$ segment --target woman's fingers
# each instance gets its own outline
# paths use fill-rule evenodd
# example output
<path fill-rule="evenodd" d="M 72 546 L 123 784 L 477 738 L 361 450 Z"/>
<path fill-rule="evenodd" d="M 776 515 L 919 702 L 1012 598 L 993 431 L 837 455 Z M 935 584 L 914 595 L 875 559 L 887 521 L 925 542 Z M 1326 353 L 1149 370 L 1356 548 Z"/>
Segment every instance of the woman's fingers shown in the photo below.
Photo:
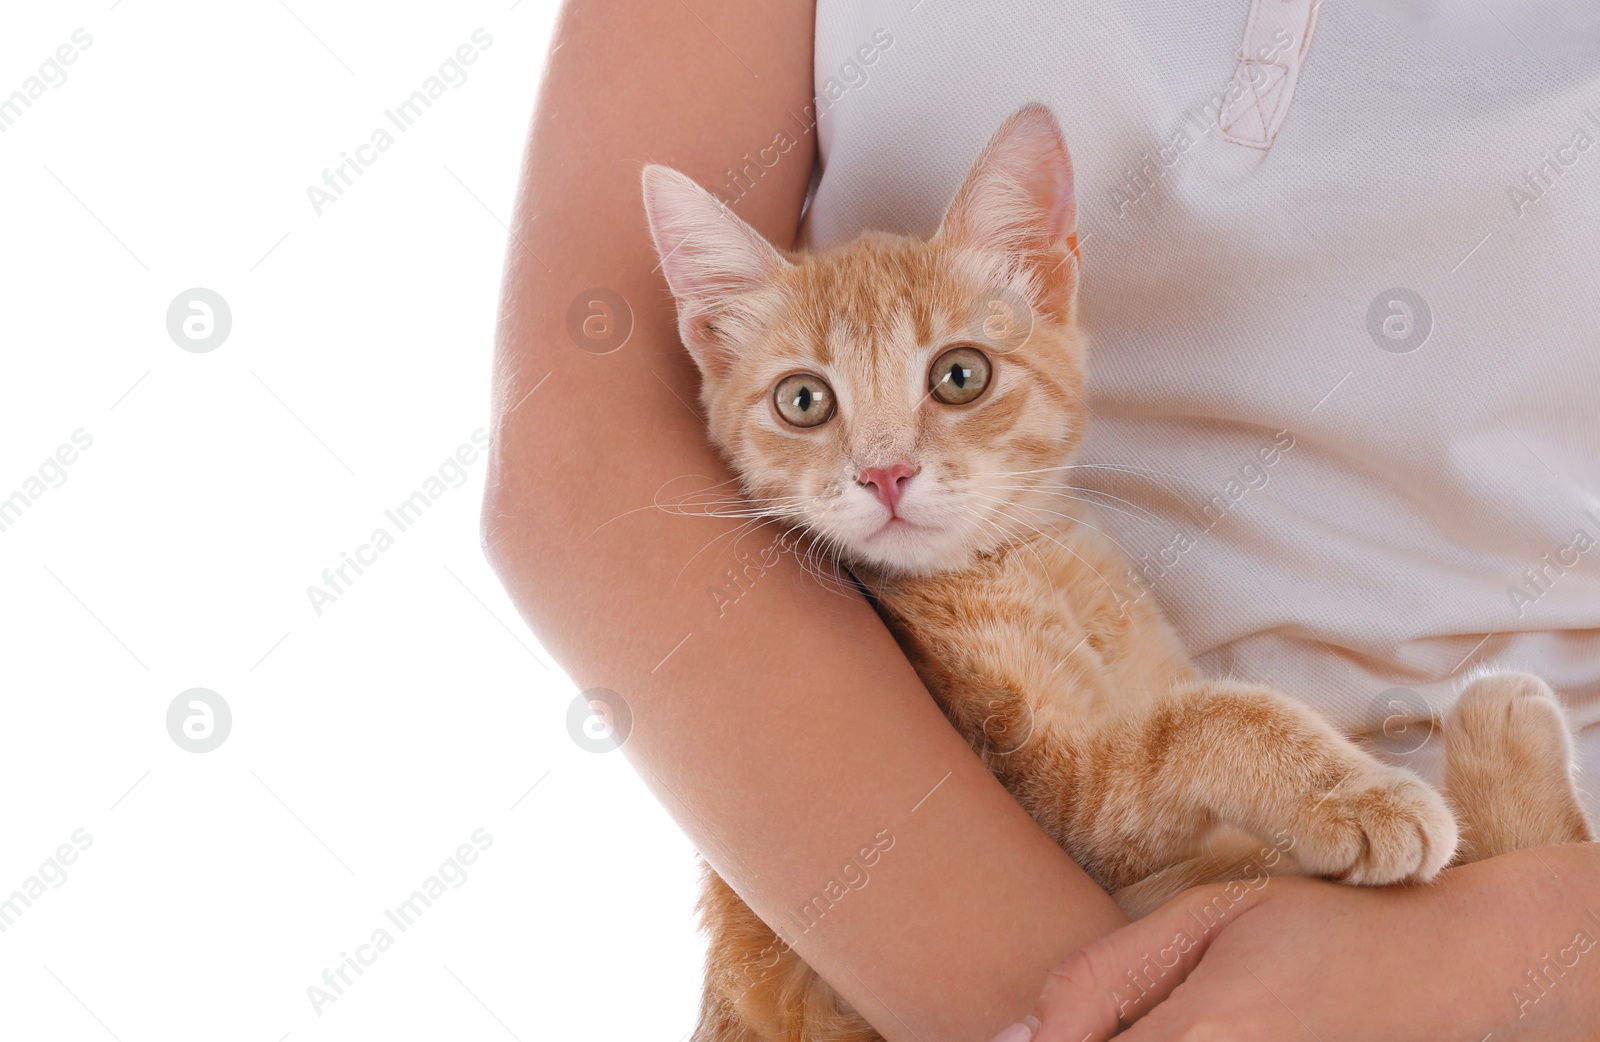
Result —
<path fill-rule="evenodd" d="M 1164 999 L 1196 969 L 1214 937 L 1258 902 L 1268 877 L 1204 886 L 1186 891 L 1155 912 L 1073 953 L 1051 972 L 1032 1016 L 1040 1023 L 1032 1042 L 1100 1042 L 1117 1034 L 1119 1029 L 1138 1020 Z"/>

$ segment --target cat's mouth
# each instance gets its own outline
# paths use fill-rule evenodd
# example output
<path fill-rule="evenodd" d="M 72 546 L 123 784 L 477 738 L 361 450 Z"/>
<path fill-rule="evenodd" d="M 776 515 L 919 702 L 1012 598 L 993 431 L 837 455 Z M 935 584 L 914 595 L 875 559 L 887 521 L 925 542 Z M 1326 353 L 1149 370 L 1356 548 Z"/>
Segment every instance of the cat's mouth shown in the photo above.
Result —
<path fill-rule="evenodd" d="M 924 530 L 926 526 L 920 525 L 910 521 L 898 515 L 893 515 L 876 531 L 867 537 L 871 539 L 878 539 L 887 535 Z"/>

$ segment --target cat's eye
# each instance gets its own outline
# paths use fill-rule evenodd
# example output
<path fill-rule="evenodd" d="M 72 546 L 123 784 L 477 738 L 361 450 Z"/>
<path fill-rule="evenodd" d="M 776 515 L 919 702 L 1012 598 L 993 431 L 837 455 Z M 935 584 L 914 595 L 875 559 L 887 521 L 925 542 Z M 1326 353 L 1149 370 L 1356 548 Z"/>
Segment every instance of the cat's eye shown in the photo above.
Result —
<path fill-rule="evenodd" d="M 946 404 L 958 405 L 970 403 L 982 394 L 990 382 L 991 368 L 989 360 L 981 351 L 969 346 L 959 346 L 943 352 L 936 360 L 929 372 L 929 392 L 935 399 Z"/>
<path fill-rule="evenodd" d="M 826 381 L 814 374 L 800 373 L 784 377 L 774 388 L 774 404 L 779 414 L 787 423 L 800 428 L 816 427 L 831 418 L 835 410 L 835 399 L 832 389 Z"/>

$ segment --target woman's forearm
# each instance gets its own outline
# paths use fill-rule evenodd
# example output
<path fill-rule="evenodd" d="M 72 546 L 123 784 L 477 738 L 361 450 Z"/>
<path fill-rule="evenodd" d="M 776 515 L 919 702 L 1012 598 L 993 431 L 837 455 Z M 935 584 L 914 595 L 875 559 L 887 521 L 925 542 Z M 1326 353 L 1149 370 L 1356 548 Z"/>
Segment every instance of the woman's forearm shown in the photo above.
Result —
<path fill-rule="evenodd" d="M 633 720 L 624 751 L 713 866 L 890 1040 L 980 1039 L 1029 1010 L 1045 970 L 1065 954 L 1125 921 L 1113 904 L 1026 816 L 947 724 L 875 613 L 857 594 L 823 587 L 790 556 L 763 553 L 778 532 L 767 526 L 733 544 L 740 520 L 681 516 L 648 507 L 730 478 L 707 443 L 696 414 L 696 378 L 675 332 L 671 300 L 656 267 L 640 204 L 639 171 L 646 160 L 668 163 L 713 186 L 784 130 L 795 141 L 736 204 L 740 214 L 777 242 L 792 241 L 810 172 L 815 134 L 795 125 L 811 103 L 811 9 L 808 3 L 762 5 L 644 0 L 626 5 L 570 3 L 559 23 L 525 166 L 506 278 L 497 362 L 496 439 L 484 517 L 488 553 L 526 620 L 581 688 L 606 687 L 626 698 Z M 568 305 L 593 286 L 613 290 L 631 305 L 633 329 L 623 348 L 606 355 L 583 349 L 569 331 Z M 862 879 L 853 867 L 840 897 L 840 869 L 875 840 L 882 851 Z"/>

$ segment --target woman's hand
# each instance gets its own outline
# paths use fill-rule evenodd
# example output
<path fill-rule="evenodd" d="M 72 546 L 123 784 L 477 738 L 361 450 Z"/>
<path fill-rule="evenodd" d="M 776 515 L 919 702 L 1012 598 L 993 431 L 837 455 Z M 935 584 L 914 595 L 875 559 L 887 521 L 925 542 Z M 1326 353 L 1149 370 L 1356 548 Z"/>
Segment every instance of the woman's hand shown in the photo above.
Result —
<path fill-rule="evenodd" d="M 1549 1042 L 1600 1038 L 1600 844 L 1525 850 L 1448 871 L 1431 885 L 1369 890 L 1297 877 L 1193 888 L 1152 914 L 1074 953 L 1051 974 L 1034 1013 L 1039 1025 L 1032 1042 L 1094 1042 L 1116 1035 L 1141 1042 L 1175 1039 L 1316 1040 L 1323 1042 L 1468 1042 L 1534 1039 Z M 1003 1039 L 1019 1042 L 1030 1034 L 1019 1026 Z"/>

